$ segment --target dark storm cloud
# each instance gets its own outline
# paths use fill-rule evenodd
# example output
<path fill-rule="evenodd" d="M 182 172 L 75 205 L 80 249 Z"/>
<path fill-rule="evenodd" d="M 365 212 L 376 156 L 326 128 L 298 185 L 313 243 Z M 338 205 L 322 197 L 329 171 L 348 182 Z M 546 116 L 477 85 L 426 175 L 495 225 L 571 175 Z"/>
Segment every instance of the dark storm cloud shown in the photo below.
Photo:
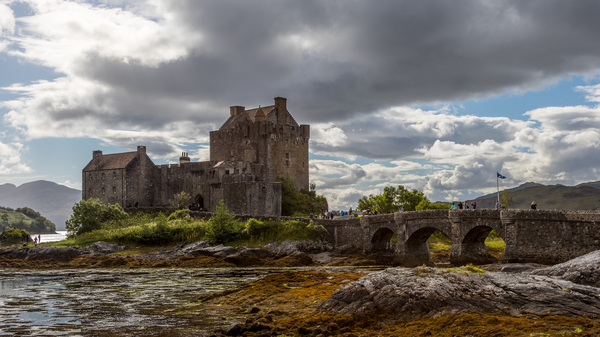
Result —
<path fill-rule="evenodd" d="M 215 2 L 179 1 L 170 5 L 189 29 L 204 34 L 203 42 L 194 50 L 200 57 L 184 61 L 189 63 L 189 71 L 178 79 L 191 84 L 202 80 L 210 82 L 215 87 L 213 99 L 224 97 L 220 101 L 246 100 L 260 104 L 256 98 L 283 95 L 293 100 L 301 116 L 312 121 L 330 121 L 395 105 L 423 102 L 455 100 L 492 95 L 516 88 L 534 87 L 571 73 L 594 71 L 600 67 L 600 24 L 595 13 L 600 12 L 600 3 L 587 1 L 505 1 L 499 2 L 477 1 L 441 1 L 386 1 L 352 2 L 221 1 Z M 293 34 L 298 34 L 313 42 L 307 48 L 294 49 L 277 42 Z"/>

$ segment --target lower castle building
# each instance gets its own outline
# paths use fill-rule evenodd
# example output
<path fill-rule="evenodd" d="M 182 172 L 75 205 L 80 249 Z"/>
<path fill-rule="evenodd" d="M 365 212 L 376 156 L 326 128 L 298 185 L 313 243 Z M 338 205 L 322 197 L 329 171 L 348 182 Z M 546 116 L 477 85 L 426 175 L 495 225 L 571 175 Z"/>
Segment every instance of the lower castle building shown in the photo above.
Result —
<path fill-rule="evenodd" d="M 281 184 L 276 182 L 276 178 L 288 178 L 295 182 L 296 188 L 309 188 L 308 158 L 309 125 L 299 125 L 287 110 L 286 98 L 276 97 L 274 105 L 247 110 L 242 106 L 231 106 L 228 120 L 216 131 L 210 132 L 210 161 L 192 163 L 187 153 L 183 153 L 178 164 L 155 165 L 146 153 L 146 146 L 139 146 L 135 152 L 104 154 L 100 151 L 94 151 L 92 159 L 82 171 L 82 199 L 97 198 L 106 203 L 118 204 L 124 207 L 166 207 L 172 205 L 175 195 L 183 191 L 192 196 L 193 206 L 212 212 L 223 199 L 229 210 L 237 214 L 281 216 Z"/>

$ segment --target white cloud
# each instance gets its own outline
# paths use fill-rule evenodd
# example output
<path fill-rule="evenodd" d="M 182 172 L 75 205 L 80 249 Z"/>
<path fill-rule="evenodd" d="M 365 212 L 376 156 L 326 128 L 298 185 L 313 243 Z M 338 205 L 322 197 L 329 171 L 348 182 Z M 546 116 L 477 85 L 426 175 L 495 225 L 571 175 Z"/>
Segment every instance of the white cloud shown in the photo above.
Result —
<path fill-rule="evenodd" d="M 32 172 L 32 170 L 29 166 L 22 162 L 21 153 L 23 149 L 23 145 L 19 143 L 6 143 L 0 142 L 0 176 L 8 175 L 12 175 Z"/>
<path fill-rule="evenodd" d="M 582 92 L 587 93 L 586 100 L 590 102 L 593 102 L 600 103 L 600 84 L 595 84 L 597 85 L 583 86 L 578 86 L 576 89 Z"/>

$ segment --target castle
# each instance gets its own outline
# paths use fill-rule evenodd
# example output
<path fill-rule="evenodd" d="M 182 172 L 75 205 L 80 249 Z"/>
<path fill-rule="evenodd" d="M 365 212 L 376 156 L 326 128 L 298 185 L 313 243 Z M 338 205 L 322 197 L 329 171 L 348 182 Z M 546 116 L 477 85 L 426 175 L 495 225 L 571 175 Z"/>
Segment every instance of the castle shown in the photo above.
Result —
<path fill-rule="evenodd" d="M 212 212 L 223 199 L 229 210 L 237 214 L 281 216 L 281 184 L 276 182 L 276 178 L 288 178 L 295 182 L 296 188 L 309 188 L 308 158 L 309 125 L 298 125 L 286 108 L 286 98 L 276 96 L 274 105 L 247 110 L 242 106 L 230 106 L 230 118 L 216 131 L 210 132 L 210 161 L 192 163 L 187 153 L 182 153 L 178 164 L 155 165 L 146 153 L 146 146 L 138 146 L 137 151 L 113 154 L 104 154 L 100 151 L 93 151 L 93 157 L 82 171 L 82 199 L 97 198 L 106 203 L 118 204 L 124 207 L 168 207 L 174 202 L 174 195 L 185 192 L 192 196 L 192 205 Z"/>

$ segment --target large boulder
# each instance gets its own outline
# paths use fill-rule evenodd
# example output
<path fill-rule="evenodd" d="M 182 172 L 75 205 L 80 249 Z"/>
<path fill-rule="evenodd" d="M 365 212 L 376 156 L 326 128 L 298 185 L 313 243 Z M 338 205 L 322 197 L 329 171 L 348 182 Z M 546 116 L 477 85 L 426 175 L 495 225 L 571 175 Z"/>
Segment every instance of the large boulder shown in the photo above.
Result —
<path fill-rule="evenodd" d="M 204 248 L 199 248 L 192 251 L 187 255 L 202 256 L 207 256 L 221 258 L 225 258 L 229 256 L 238 255 L 238 250 L 232 247 L 220 244 L 216 246 L 211 246 Z"/>
<path fill-rule="evenodd" d="M 278 243 L 269 243 L 266 247 L 272 250 L 275 254 L 283 256 L 290 256 L 295 253 L 299 253 L 315 254 L 328 251 L 332 251 L 333 247 L 330 243 L 324 242 L 319 242 L 307 240 L 294 241 L 286 240 L 280 244 Z"/>
<path fill-rule="evenodd" d="M 381 314 L 400 320 L 410 320 L 441 315 L 469 312 L 496 313 L 517 316 L 526 314 L 600 317 L 600 289 L 563 280 L 544 276 L 495 272 L 473 273 L 461 270 L 448 270 L 423 267 L 413 269 L 392 268 L 370 274 L 339 289 L 320 306 L 322 310 L 361 317 L 374 314 Z"/>
<path fill-rule="evenodd" d="M 545 268 L 532 271 L 531 274 L 536 275 L 541 275 L 557 277 L 576 283 L 600 287 L 600 250 L 598 250 L 560 264 Z"/>
<path fill-rule="evenodd" d="M 103 254 L 109 254 L 123 251 L 127 249 L 127 247 L 112 243 L 101 241 L 97 241 L 85 247 L 88 250 L 94 253 Z"/>
<path fill-rule="evenodd" d="M 6 252 L 3 256 L 7 258 L 20 259 L 54 260 L 63 261 L 67 261 L 80 256 L 90 254 L 86 251 L 77 247 L 29 247 L 31 248 L 15 249 Z"/>

